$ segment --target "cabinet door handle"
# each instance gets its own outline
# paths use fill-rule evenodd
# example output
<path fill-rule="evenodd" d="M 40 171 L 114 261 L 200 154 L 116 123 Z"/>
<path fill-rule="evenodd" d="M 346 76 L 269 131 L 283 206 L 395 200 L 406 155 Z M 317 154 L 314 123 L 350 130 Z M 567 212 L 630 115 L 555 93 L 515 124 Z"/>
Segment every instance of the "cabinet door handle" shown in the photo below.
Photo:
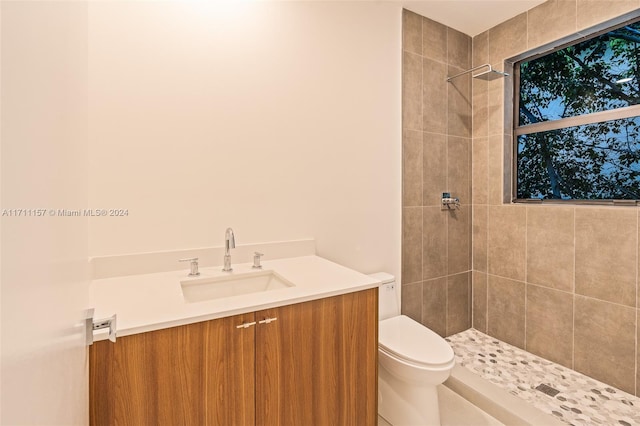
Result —
<path fill-rule="evenodd" d="M 244 328 L 249 328 L 251 326 L 255 325 L 256 323 L 254 320 L 253 322 L 245 323 L 241 324 L 236 326 L 237 329 Z"/>
<path fill-rule="evenodd" d="M 260 324 L 268 324 L 272 322 L 277 320 L 277 317 L 273 317 L 275 318 L 267 318 L 258 322 Z"/>

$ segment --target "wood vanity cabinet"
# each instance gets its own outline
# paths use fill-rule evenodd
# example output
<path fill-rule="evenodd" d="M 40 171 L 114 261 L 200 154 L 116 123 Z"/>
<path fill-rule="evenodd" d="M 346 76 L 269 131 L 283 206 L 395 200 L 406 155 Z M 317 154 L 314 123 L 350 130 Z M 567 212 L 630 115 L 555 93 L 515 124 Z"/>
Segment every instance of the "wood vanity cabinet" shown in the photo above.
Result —
<path fill-rule="evenodd" d="M 280 425 L 284 426 L 331 425 L 377 425 L 377 288 L 209 321 L 118 338 L 116 342 L 98 341 L 90 347 L 90 424 L 95 425 Z M 256 321 L 255 325 L 236 328 Z"/>

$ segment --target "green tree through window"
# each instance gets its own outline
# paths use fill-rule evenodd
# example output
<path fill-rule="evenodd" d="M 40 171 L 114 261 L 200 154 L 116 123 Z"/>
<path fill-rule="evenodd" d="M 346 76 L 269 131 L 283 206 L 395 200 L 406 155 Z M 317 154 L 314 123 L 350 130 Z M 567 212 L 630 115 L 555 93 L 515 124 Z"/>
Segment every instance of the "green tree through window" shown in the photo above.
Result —
<path fill-rule="evenodd" d="M 533 59 L 516 64 L 516 71 L 519 75 L 518 106 L 519 116 L 515 130 L 517 149 L 517 199 L 530 199 L 640 200 L 640 24 L 636 21 L 593 38 Z"/>

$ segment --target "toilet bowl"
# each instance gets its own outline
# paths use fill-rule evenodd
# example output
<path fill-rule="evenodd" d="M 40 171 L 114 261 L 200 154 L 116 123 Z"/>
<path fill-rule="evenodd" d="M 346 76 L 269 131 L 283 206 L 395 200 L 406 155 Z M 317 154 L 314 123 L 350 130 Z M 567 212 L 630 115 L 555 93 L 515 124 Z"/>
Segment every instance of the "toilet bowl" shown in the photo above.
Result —
<path fill-rule="evenodd" d="M 395 288 L 394 276 L 384 273 L 371 275 L 382 282 L 379 293 L 379 336 L 378 340 L 379 374 L 378 411 L 380 416 L 394 426 L 425 425 L 440 425 L 440 420 L 437 391 L 436 387 L 447 379 L 455 363 L 453 350 L 447 342 L 436 333 L 405 315 L 400 315 Z"/>

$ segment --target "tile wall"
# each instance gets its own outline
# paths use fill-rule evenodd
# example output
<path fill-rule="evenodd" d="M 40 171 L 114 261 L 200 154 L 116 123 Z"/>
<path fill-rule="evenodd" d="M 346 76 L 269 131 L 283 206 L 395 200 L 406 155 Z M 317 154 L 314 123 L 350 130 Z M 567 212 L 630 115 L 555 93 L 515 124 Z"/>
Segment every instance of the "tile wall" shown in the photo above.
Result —
<path fill-rule="evenodd" d="M 444 336 L 471 327 L 634 394 L 640 395 L 640 292 L 638 288 L 639 256 L 639 208 L 619 207 L 515 205 L 508 203 L 511 136 L 511 121 L 504 101 L 511 79 L 500 79 L 489 82 L 464 77 L 446 84 L 446 76 L 486 62 L 501 70 L 505 59 L 639 8 L 640 0 L 551 0 L 472 38 L 428 19 L 406 11 L 403 18 L 403 188 L 402 311 Z M 438 198 L 445 189 L 462 200 L 461 210 L 441 212 Z"/>
<path fill-rule="evenodd" d="M 471 109 L 471 81 L 468 75 L 447 83 L 446 78 L 468 69 L 471 64 L 471 38 L 463 33 L 405 10 L 403 14 L 403 198 L 402 309 L 405 314 L 415 319 L 443 336 L 454 334 L 471 326 Z M 462 201 L 459 209 L 441 211 L 440 202 L 442 192 L 449 192 Z"/>
<path fill-rule="evenodd" d="M 514 345 L 578 371 L 631 393 L 640 393 L 637 338 L 639 309 L 638 298 L 638 209 L 634 207 L 610 207 L 515 205 L 509 203 L 510 186 L 507 179 L 510 166 L 511 124 L 509 108 L 505 108 L 504 93 L 509 90 L 510 79 L 500 79 L 489 82 L 474 79 L 472 83 L 473 114 L 472 153 L 473 327 Z M 473 37 L 472 61 L 474 66 L 489 63 L 499 70 L 503 70 L 503 60 L 628 12 L 640 7 L 638 0 L 552 0 Z"/>

